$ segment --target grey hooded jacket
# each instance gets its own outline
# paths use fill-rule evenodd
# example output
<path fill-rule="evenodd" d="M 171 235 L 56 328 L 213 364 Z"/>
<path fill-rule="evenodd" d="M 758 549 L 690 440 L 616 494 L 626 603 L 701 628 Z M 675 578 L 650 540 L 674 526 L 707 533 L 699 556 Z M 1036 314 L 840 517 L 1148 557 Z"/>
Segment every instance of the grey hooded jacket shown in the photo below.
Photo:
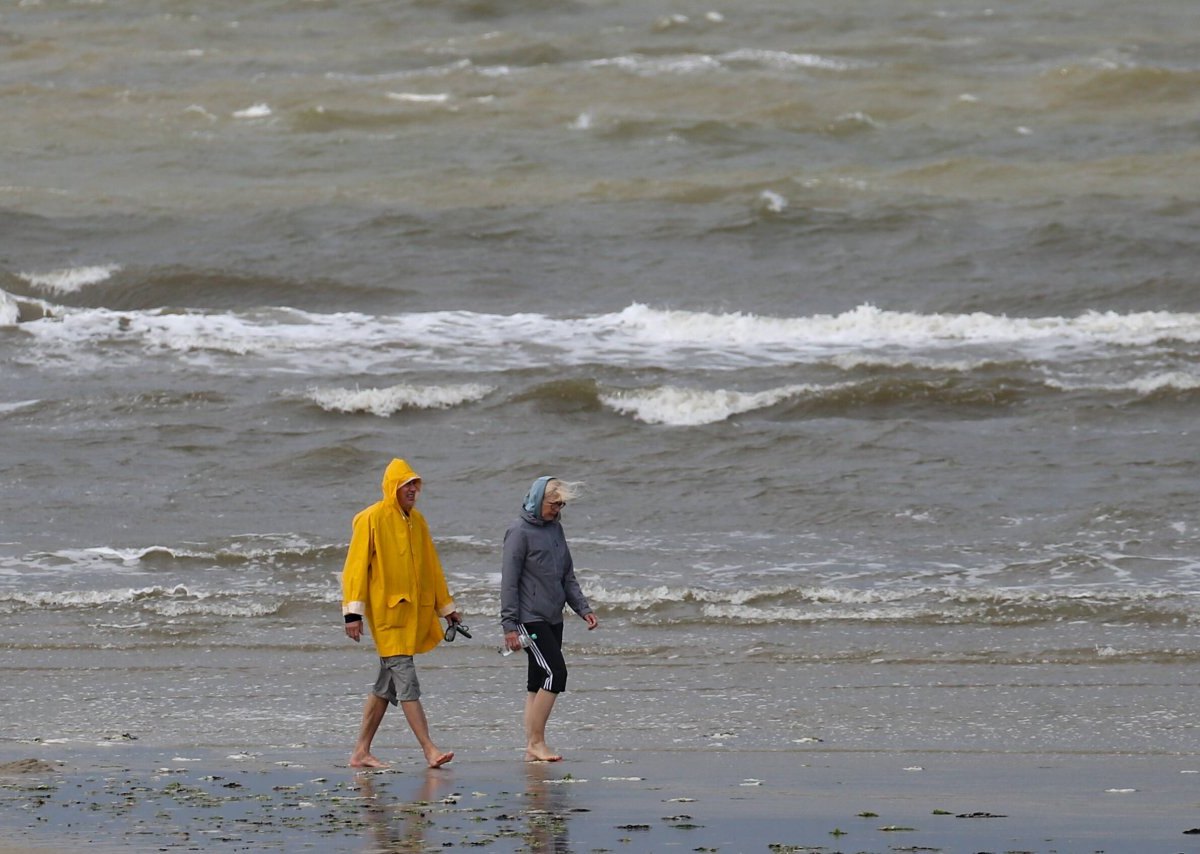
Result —
<path fill-rule="evenodd" d="M 501 590 L 501 623 L 505 632 L 518 630 L 519 624 L 531 622 L 562 623 L 564 606 L 569 605 L 581 617 L 593 612 L 575 577 L 572 559 L 562 526 L 558 521 L 546 521 L 535 511 L 524 510 L 520 518 L 509 527 L 504 538 Z"/>

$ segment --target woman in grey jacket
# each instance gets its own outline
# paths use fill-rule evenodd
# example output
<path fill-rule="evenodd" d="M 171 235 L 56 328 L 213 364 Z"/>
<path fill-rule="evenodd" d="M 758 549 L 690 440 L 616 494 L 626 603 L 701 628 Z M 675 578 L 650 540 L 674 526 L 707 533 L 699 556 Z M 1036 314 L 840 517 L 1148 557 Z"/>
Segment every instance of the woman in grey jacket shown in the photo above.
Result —
<path fill-rule="evenodd" d="M 524 716 L 527 761 L 559 761 L 562 757 L 546 746 L 545 728 L 557 697 L 566 688 L 567 670 L 562 653 L 564 607 L 568 605 L 586 622 L 589 630 L 598 627 L 598 621 L 575 577 L 572 559 L 559 518 L 562 509 L 575 493 L 575 485 L 545 475 L 534 481 L 525 498 L 521 516 L 507 530 L 504 539 L 501 591 L 501 622 L 507 648 L 514 651 L 524 648 L 528 655 L 527 688 Z"/>

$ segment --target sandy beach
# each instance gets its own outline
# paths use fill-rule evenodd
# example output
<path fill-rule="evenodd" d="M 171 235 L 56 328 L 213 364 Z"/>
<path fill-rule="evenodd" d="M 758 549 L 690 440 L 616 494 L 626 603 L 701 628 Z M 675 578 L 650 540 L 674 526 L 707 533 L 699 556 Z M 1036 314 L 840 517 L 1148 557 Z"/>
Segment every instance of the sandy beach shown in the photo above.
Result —
<path fill-rule="evenodd" d="M 459 758 L 441 771 L 420 768 L 413 750 L 393 750 L 394 767 L 382 772 L 356 772 L 330 753 L 279 752 L 248 754 L 141 748 L 75 751 L 35 746 L 0 752 L 0 851 L 70 850 L 85 842 L 91 850 L 324 850 L 374 852 L 485 848 L 495 851 L 855 851 L 1190 852 L 1199 849 L 1200 805 L 1200 758 L 1188 756 L 1046 755 L 943 753 L 666 751 L 572 756 L 560 764 L 527 764 L 514 757 Z"/>

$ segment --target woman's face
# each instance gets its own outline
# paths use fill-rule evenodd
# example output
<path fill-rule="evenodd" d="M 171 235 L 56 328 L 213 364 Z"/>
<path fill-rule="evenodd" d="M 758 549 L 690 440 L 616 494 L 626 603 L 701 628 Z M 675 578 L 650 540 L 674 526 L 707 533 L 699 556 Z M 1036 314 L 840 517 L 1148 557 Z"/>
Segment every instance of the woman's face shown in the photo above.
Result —
<path fill-rule="evenodd" d="M 561 510 L 566 504 L 560 497 L 552 482 L 549 484 L 545 493 L 541 507 L 541 515 L 544 520 L 549 521 L 554 521 L 559 517 Z"/>

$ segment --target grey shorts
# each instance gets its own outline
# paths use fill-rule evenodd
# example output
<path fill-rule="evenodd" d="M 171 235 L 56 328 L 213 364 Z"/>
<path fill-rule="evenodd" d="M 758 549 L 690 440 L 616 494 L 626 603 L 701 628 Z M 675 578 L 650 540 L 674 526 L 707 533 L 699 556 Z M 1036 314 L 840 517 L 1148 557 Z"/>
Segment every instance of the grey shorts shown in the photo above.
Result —
<path fill-rule="evenodd" d="M 372 690 L 373 694 L 386 700 L 394 706 L 401 701 L 411 701 L 420 699 L 420 687 L 413 658 L 410 654 L 380 658 L 380 670 Z"/>

